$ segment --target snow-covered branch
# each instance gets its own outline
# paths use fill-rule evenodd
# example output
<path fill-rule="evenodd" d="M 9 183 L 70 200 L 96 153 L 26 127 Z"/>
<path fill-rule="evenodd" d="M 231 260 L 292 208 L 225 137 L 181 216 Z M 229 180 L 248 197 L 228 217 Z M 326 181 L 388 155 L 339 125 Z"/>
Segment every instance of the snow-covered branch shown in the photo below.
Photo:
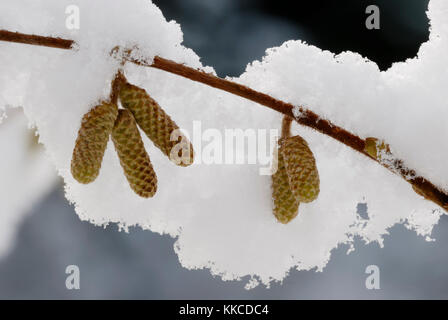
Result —
<path fill-rule="evenodd" d="M 322 118 L 312 111 L 304 107 L 292 105 L 238 83 L 225 79 L 220 78 L 212 74 L 157 56 L 151 61 L 133 57 L 129 49 L 121 50 L 126 54 L 119 56 L 122 60 L 141 66 L 156 68 L 230 93 L 247 99 L 270 108 L 294 119 L 300 124 L 311 128 L 329 136 L 368 157 L 404 179 L 411 184 L 415 192 L 438 205 L 448 212 L 448 193 L 427 179 L 416 174 L 415 170 L 409 168 L 404 161 L 393 156 L 389 147 L 380 157 L 380 146 L 386 144 L 373 138 L 364 139 L 335 124 L 328 120 Z M 0 40 L 69 50 L 77 47 L 73 40 L 60 38 L 26 34 L 4 30 L 0 30 Z"/>

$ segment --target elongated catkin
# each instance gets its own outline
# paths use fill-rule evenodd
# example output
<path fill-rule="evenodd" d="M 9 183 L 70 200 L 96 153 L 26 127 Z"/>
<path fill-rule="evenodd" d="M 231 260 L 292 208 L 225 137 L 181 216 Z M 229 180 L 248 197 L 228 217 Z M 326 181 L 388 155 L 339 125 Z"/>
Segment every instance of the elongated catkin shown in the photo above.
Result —
<path fill-rule="evenodd" d="M 320 190 L 320 183 L 319 176 L 314 156 L 307 143 L 304 139 L 299 136 L 294 136 L 280 140 L 280 151 L 285 163 L 285 167 L 289 180 L 290 187 L 297 200 L 297 201 L 305 203 L 313 201 L 318 197 Z"/>
<path fill-rule="evenodd" d="M 121 88 L 119 96 L 123 107 L 131 111 L 139 126 L 158 148 L 176 164 L 182 166 L 187 166 L 192 164 L 194 159 L 194 154 L 192 145 L 185 135 L 181 133 L 179 128 L 176 124 L 164 110 L 159 105 L 155 100 L 151 98 L 145 90 L 126 82 Z M 175 134 L 175 140 L 171 140 L 171 134 Z"/>
<path fill-rule="evenodd" d="M 274 207 L 273 212 L 278 221 L 285 224 L 289 222 L 296 217 L 298 213 L 299 203 L 296 198 L 291 189 L 289 183 L 289 179 L 286 170 L 283 157 L 277 148 L 274 155 L 274 162 L 276 160 L 277 170 L 272 176 L 272 194 Z"/>
<path fill-rule="evenodd" d="M 107 144 L 119 110 L 115 104 L 103 103 L 92 109 L 83 116 L 81 126 L 79 130 L 72 157 L 71 166 L 71 171 L 74 178 L 81 183 L 86 184 L 94 181 L 98 175 L 100 170 L 102 161 Z"/>
<path fill-rule="evenodd" d="M 142 197 L 147 198 L 154 196 L 157 190 L 157 177 L 143 143 L 134 118 L 130 111 L 121 109 L 120 110 L 112 132 L 112 139 L 125 175 L 128 181 L 130 186 L 135 193 Z"/>

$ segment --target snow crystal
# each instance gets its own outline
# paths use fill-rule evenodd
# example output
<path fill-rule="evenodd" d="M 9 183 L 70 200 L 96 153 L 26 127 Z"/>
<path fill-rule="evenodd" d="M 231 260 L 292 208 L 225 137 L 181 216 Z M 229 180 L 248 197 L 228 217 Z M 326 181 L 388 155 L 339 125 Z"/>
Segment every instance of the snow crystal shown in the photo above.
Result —
<path fill-rule="evenodd" d="M 182 32 L 175 22 L 167 22 L 157 7 L 145 0 L 110 1 L 106 0 L 3 0 L 0 4 L 0 28 L 16 31 L 73 38 L 80 46 L 75 52 L 0 42 L 0 108 L 4 105 L 23 106 L 30 121 L 36 124 L 47 151 L 65 181 L 67 198 L 73 203 L 80 218 L 98 225 L 116 223 L 125 228 L 136 226 L 177 237 L 175 250 L 185 268 L 208 268 L 225 281 L 250 276 L 248 289 L 260 282 L 267 285 L 272 281 L 281 281 L 293 267 L 302 270 L 322 270 L 330 259 L 331 251 L 341 244 L 351 244 L 355 236 L 382 244 L 382 238 L 393 224 L 405 222 L 420 235 L 429 236 L 441 213 L 439 207 L 415 194 L 409 184 L 372 161 L 335 141 L 311 130 L 293 125 L 293 132 L 305 137 L 316 156 L 321 182 L 321 192 L 317 201 L 301 205 L 298 217 L 288 225 L 278 224 L 272 214 L 270 176 L 260 176 L 257 165 L 201 164 L 184 168 L 173 166 L 145 136 L 144 141 L 159 179 L 158 193 L 151 199 L 141 199 L 129 189 L 112 144 L 108 145 L 99 178 L 90 185 L 80 185 L 70 175 L 71 154 L 82 115 L 98 101 L 108 95 L 111 80 L 119 65 L 108 53 L 117 45 L 139 48 L 139 55 L 151 58 L 156 54 L 198 68 L 202 67 L 196 54 L 182 45 Z M 265 58 L 249 65 L 245 73 L 234 80 L 298 106 L 303 105 L 362 137 L 376 137 L 389 142 L 393 153 L 422 175 L 444 188 L 448 187 L 447 147 L 448 127 L 445 123 L 448 113 L 447 98 L 448 1 L 430 0 L 431 40 L 421 47 L 418 57 L 396 65 L 381 73 L 376 64 L 351 51 L 336 55 L 298 41 L 290 41 L 277 48 L 268 50 Z M 280 127 L 281 116 L 273 111 L 229 94 L 161 71 L 127 64 L 124 69 L 129 81 L 148 90 L 182 128 L 191 133 L 194 121 L 201 121 L 202 127 L 223 130 L 229 128 L 271 129 Z M 65 7 L 74 4 L 80 7 L 81 23 L 79 31 L 65 29 Z M 367 202 L 369 219 L 362 219 L 357 212 L 357 203 Z M 195 149 L 200 150 L 196 138 Z"/>

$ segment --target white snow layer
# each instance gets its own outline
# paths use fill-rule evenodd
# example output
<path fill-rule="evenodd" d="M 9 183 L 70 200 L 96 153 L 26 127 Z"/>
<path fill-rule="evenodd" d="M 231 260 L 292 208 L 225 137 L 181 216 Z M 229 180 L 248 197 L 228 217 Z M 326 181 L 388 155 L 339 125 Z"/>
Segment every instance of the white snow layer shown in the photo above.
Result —
<path fill-rule="evenodd" d="M 7 118 L 0 123 L 0 147 L 2 151 L 0 161 L 0 259 L 8 254 L 14 243 L 15 236 L 20 224 L 26 216 L 30 213 L 32 206 L 48 193 L 57 181 L 55 169 L 45 156 L 42 146 L 37 144 L 37 137 L 34 136 L 34 131 L 29 129 L 27 125 L 28 122 L 21 109 L 9 109 L 7 113 Z"/>
<path fill-rule="evenodd" d="M 145 200 L 134 194 L 128 186 L 111 142 L 108 147 L 98 179 L 90 185 L 80 185 L 70 175 L 71 155 L 82 115 L 109 92 L 110 82 L 119 64 L 108 56 L 115 45 L 131 47 L 137 44 L 143 57 L 157 55 L 196 67 L 201 67 L 198 55 L 182 46 L 182 32 L 176 23 L 166 21 L 159 9 L 147 0 L 112 1 L 108 0 L 2 0 L 0 4 L 0 28 L 29 33 L 60 36 L 75 39 L 80 48 L 75 52 L 0 42 L 0 105 L 23 105 L 29 120 L 37 126 L 48 153 L 65 181 L 67 198 L 74 203 L 79 217 L 98 225 L 116 223 L 125 229 L 136 226 L 177 237 L 175 249 L 183 266 L 191 269 L 209 268 L 213 274 L 229 280 L 250 276 L 250 287 L 259 282 L 266 284 L 283 279 L 291 268 L 322 270 L 330 258 L 331 250 L 342 244 L 351 245 L 355 236 L 382 244 L 383 237 L 394 224 L 404 223 L 419 234 L 428 237 L 443 212 L 435 205 L 418 196 L 407 183 L 370 160 L 335 141 L 313 131 L 296 126 L 292 129 L 307 139 L 316 156 L 321 182 L 321 192 L 317 201 L 301 205 L 299 216 L 287 226 L 277 223 L 272 213 L 270 177 L 259 175 L 259 165 L 197 164 L 187 168 L 175 167 L 144 137 L 146 146 L 159 179 L 158 191 L 154 198 Z M 298 41 L 290 41 L 278 48 L 269 49 L 263 61 L 252 63 L 237 81 L 291 103 L 305 106 L 362 137 L 372 136 L 386 139 L 391 145 L 392 151 L 420 174 L 442 187 L 448 187 L 447 147 L 448 133 L 447 119 L 448 5 L 447 0 L 431 0 L 428 14 L 431 21 L 431 39 L 421 47 L 418 57 L 395 65 L 386 72 L 380 72 L 376 64 L 352 52 L 335 55 Z M 193 121 L 201 121 L 202 130 L 234 128 L 271 129 L 280 127 L 281 115 L 253 103 L 162 71 L 128 64 L 125 69 L 128 80 L 147 89 L 184 130 L 192 134 Z M 73 4 L 80 7 L 80 30 L 65 29 L 65 7 Z M 358 202 L 367 202 L 369 219 L 362 219 L 356 211 Z M 196 138 L 194 144 L 196 152 L 209 143 Z"/>

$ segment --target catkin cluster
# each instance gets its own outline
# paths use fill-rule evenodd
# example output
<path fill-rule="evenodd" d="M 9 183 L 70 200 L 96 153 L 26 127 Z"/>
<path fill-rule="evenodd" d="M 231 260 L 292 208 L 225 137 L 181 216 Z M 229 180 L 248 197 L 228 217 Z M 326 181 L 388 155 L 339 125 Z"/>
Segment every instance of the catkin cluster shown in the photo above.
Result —
<path fill-rule="evenodd" d="M 272 191 L 274 206 L 273 212 L 278 221 L 285 224 L 289 222 L 297 216 L 300 203 L 307 203 L 313 201 L 318 197 L 320 189 L 320 183 L 319 176 L 314 156 L 307 143 L 304 139 L 299 136 L 282 137 L 279 141 L 274 160 L 276 157 L 277 170 L 272 176 Z"/>
<path fill-rule="evenodd" d="M 143 143 L 138 126 L 143 130 L 150 140 L 174 163 L 181 166 L 187 166 L 193 163 L 194 157 L 192 145 L 176 124 L 154 99 L 149 96 L 145 90 L 130 84 L 122 76 L 117 78 L 120 82 L 115 81 L 112 86 L 124 109 L 119 109 L 117 103 L 113 101 L 118 99 L 111 99 L 112 102 L 104 102 L 93 108 L 83 116 L 82 122 L 74 148 L 71 165 L 71 171 L 74 178 L 79 182 L 85 184 L 93 182 L 99 174 L 103 157 L 110 137 L 111 136 L 124 173 L 132 190 L 140 196 L 146 198 L 153 197 L 157 190 L 157 177 Z"/>

